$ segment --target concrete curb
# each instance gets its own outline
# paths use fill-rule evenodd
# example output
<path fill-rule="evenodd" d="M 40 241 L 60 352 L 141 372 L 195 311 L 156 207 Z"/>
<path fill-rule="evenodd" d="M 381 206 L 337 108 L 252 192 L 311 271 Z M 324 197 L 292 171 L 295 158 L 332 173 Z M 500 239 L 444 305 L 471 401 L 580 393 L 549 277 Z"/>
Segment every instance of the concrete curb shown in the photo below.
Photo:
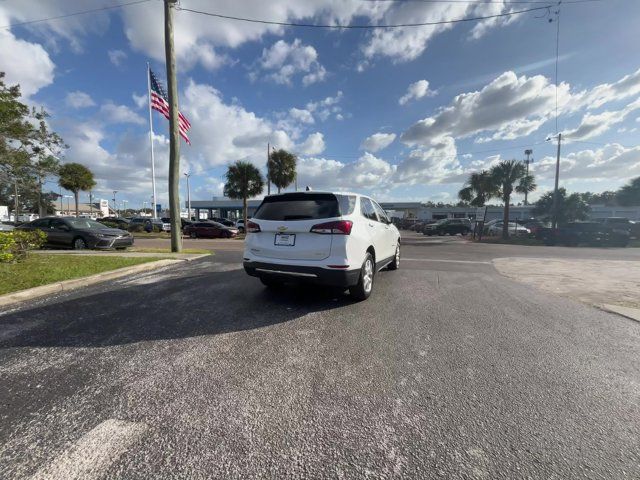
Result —
<path fill-rule="evenodd" d="M 596 305 L 603 310 L 612 313 L 640 322 L 640 309 L 630 307 L 626 307 L 618 305 L 606 304 Z"/>
<path fill-rule="evenodd" d="M 117 269 L 89 276 L 58 282 L 15 292 L 0 296 L 0 307 L 38 298 L 48 295 L 77 289 L 106 281 L 160 268 L 177 264 L 182 262 L 195 260 L 196 258 L 189 259 L 165 259 Z"/>

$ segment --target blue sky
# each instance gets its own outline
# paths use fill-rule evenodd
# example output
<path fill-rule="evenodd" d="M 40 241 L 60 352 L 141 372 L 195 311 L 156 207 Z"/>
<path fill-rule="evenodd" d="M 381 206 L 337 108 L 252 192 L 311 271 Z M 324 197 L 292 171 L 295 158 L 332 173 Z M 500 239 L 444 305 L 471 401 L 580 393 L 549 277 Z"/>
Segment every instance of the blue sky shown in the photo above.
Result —
<path fill-rule="evenodd" d="M 181 111 L 190 119 L 192 147 L 182 143 L 182 170 L 192 172 L 192 199 L 207 199 L 221 194 L 225 165 L 242 158 L 264 168 L 267 141 L 299 155 L 299 184 L 319 188 L 362 191 L 382 200 L 453 201 L 468 174 L 506 158 L 522 158 L 525 148 L 533 148 L 539 190 L 533 198 L 552 187 L 555 145 L 544 140 L 555 132 L 555 7 L 505 18 L 453 25 L 386 30 L 345 31 L 268 26 L 214 18 L 183 11 L 176 11 L 176 41 Z M 70 146 L 63 160 L 83 162 L 95 172 L 98 182 L 95 195 L 110 199 L 112 190 L 135 207 L 150 199 L 151 192 L 145 67 L 147 60 L 164 85 L 162 2 L 152 0 L 123 8 L 8 28 L 0 31 L 0 63 L 9 83 L 21 83 L 28 103 L 45 106 L 52 114 L 50 122 Z M 562 154 L 561 184 L 574 191 L 615 189 L 640 173 L 640 51 L 636 46 L 640 3 L 629 0 L 606 0 L 562 5 L 561 16 L 558 103 L 558 129 L 568 138 Z M 478 2 L 369 1 L 365 0 L 245 1 L 181 0 L 182 7 L 237 16 L 289 22 L 373 24 L 442 21 L 514 11 L 541 5 Z M 115 4 L 105 0 L 89 0 L 85 2 L 8 0 L 0 4 L 2 26 Z M 166 204 L 167 120 L 153 113 L 159 202 Z"/>

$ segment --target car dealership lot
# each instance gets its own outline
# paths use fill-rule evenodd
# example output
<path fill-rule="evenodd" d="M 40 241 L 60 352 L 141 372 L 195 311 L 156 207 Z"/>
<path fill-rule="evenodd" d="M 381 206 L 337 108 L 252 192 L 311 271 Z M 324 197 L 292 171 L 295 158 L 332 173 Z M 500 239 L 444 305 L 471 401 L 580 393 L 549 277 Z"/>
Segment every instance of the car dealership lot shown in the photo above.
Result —
<path fill-rule="evenodd" d="M 61 295 L 0 314 L 0 427 L 0 478 L 50 477 L 191 478 L 303 477 L 536 478 L 638 478 L 640 466 L 640 324 L 501 277 L 491 264 L 492 258 L 526 256 L 640 260 L 639 249 L 579 249 L 472 244 L 457 237 L 429 238 L 404 232 L 401 270 L 379 272 L 375 291 L 367 302 L 353 302 L 349 296 L 312 287 L 270 292 L 241 269 L 241 240 L 194 240 L 194 248 L 214 248 L 215 256 L 198 261 Z"/>

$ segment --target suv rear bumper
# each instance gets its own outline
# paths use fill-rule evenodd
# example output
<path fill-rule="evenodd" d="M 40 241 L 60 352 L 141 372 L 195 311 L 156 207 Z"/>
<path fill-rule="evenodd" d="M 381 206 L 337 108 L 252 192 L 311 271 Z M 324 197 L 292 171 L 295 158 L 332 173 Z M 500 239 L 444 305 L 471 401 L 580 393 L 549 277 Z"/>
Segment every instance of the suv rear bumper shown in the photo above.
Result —
<path fill-rule="evenodd" d="M 310 266 L 288 265 L 269 263 L 248 261 L 244 261 L 243 265 L 247 274 L 257 277 L 276 278 L 286 281 L 299 281 L 332 286 L 347 287 L 355 285 L 359 282 L 360 269 L 348 270 L 329 269 L 320 267 Z"/>

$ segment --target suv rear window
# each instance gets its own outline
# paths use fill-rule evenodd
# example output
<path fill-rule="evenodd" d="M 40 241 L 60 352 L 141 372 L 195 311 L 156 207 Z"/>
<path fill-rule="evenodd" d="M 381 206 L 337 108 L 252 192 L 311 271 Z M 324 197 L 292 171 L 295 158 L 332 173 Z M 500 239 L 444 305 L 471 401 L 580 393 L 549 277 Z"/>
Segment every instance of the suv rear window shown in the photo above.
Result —
<path fill-rule="evenodd" d="M 319 193 L 315 194 L 303 193 L 288 194 L 271 196 L 264 199 L 262 204 L 256 212 L 253 218 L 261 220 L 284 221 L 318 219 L 337 217 L 351 213 L 355 204 L 355 197 L 350 201 L 350 196 Z"/>

